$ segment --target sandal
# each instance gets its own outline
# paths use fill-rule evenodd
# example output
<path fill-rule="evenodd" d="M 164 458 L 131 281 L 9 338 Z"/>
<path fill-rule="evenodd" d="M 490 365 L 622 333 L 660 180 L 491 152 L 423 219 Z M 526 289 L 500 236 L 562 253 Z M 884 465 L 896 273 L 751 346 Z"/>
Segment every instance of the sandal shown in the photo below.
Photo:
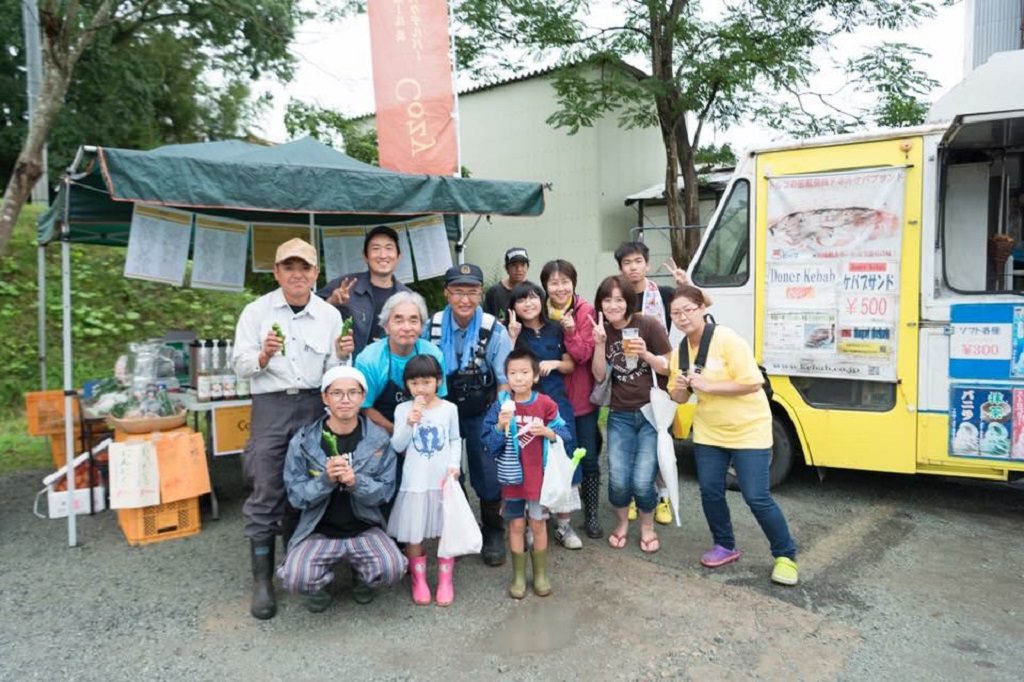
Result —
<path fill-rule="evenodd" d="M 623 549 L 627 543 L 627 534 L 620 535 L 613 532 L 608 535 L 608 543 L 610 547 L 617 549 Z"/>
<path fill-rule="evenodd" d="M 653 534 L 645 540 L 642 536 L 640 542 L 640 548 L 644 553 L 651 554 L 655 553 L 660 550 L 660 540 L 657 534 Z"/>

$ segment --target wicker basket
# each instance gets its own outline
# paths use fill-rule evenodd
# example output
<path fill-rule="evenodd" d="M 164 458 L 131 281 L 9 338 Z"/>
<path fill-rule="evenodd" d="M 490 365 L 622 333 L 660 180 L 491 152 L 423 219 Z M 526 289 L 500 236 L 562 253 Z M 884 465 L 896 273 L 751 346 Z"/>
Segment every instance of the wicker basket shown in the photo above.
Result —
<path fill-rule="evenodd" d="M 187 417 L 186 410 L 178 414 L 164 417 L 126 418 L 119 419 L 112 416 L 107 416 L 107 422 L 112 429 L 119 430 L 125 433 L 139 434 L 172 429 L 180 426 L 186 423 Z"/>

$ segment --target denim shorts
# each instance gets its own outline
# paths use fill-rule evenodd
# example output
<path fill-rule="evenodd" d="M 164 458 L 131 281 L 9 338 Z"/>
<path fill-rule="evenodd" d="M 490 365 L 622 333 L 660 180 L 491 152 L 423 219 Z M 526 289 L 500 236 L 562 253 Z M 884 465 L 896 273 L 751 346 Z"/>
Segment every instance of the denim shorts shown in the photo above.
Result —
<path fill-rule="evenodd" d="M 548 516 L 545 508 L 540 505 L 538 501 L 529 501 L 521 499 L 503 499 L 502 517 L 508 520 L 521 519 L 528 515 L 531 520 L 544 520 Z"/>

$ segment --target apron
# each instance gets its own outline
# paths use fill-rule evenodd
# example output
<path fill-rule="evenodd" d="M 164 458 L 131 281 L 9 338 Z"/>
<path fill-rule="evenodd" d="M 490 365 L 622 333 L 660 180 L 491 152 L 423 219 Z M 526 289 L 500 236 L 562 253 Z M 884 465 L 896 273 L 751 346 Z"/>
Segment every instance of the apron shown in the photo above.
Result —
<path fill-rule="evenodd" d="M 372 406 L 377 410 L 390 422 L 394 422 L 396 409 L 399 404 L 409 401 L 412 397 L 405 393 L 405 388 L 396 384 L 392 378 L 391 354 L 389 349 L 388 352 L 387 382 Z M 397 457 L 394 493 L 383 508 L 384 516 L 388 520 L 397 493 L 400 488 L 404 466 L 404 452 L 399 452 Z"/>

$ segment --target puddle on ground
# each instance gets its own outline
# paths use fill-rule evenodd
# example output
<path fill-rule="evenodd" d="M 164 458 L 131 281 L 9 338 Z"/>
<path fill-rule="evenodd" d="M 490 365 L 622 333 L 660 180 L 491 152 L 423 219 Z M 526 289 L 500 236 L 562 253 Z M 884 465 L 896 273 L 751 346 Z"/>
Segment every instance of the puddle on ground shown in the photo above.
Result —
<path fill-rule="evenodd" d="M 564 600 L 537 597 L 531 594 L 509 611 L 506 618 L 488 632 L 483 648 L 493 653 L 504 654 L 536 653 L 558 650 L 570 644 L 576 635 L 578 609 Z"/>

